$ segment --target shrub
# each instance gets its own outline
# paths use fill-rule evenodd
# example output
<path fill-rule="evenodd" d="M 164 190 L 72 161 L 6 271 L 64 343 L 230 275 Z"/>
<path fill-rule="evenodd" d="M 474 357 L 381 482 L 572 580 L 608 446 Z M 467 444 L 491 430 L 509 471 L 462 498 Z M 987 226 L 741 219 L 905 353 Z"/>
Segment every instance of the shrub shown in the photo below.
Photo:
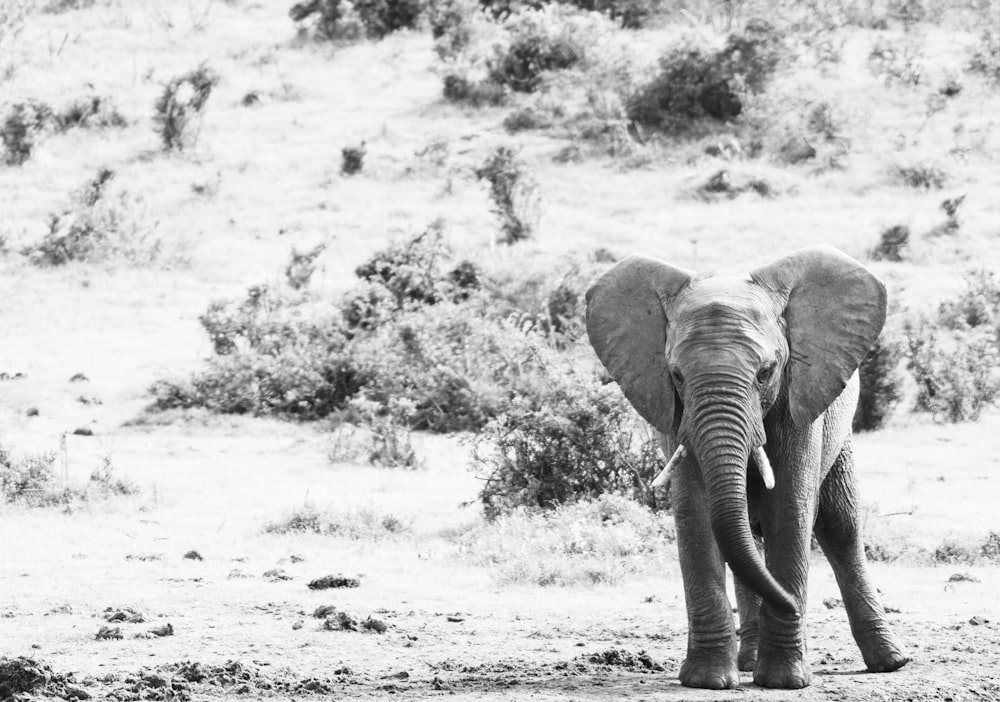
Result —
<path fill-rule="evenodd" d="M 507 45 L 498 45 L 489 63 L 489 79 L 496 84 L 506 86 L 517 92 L 533 93 L 541 86 L 543 73 L 550 71 L 567 69 L 581 62 L 584 58 L 586 47 L 581 40 L 579 28 L 566 13 L 554 5 L 537 10 L 525 9 L 507 19 L 505 25 L 509 38 Z"/>
<path fill-rule="evenodd" d="M 720 121 L 731 121 L 742 113 L 741 92 L 763 92 L 783 58 L 780 38 L 772 26 L 760 21 L 750 23 L 744 33 L 730 35 L 722 49 L 713 52 L 691 45 L 673 49 L 660 58 L 660 70 L 656 77 L 628 98 L 625 110 L 629 119 L 645 127 L 675 134 L 689 132 L 699 120 L 710 117 Z"/>
<path fill-rule="evenodd" d="M 345 309 L 345 318 L 349 326 L 370 329 L 401 311 L 423 305 L 431 305 L 446 300 L 456 301 L 465 299 L 480 286 L 480 275 L 476 266 L 465 260 L 449 267 L 451 252 L 443 241 L 442 224 L 439 220 L 434 222 L 423 232 L 407 240 L 393 243 L 383 250 L 379 251 L 355 269 L 355 274 L 365 285 L 349 293 Z"/>
<path fill-rule="evenodd" d="M 937 313 L 941 324 L 952 329 L 974 328 L 992 329 L 1000 343 L 1000 276 L 986 268 L 969 270 L 965 274 L 965 287 L 956 298 L 942 302 Z"/>
<path fill-rule="evenodd" d="M 358 13 L 369 37 L 381 38 L 397 30 L 415 27 L 423 9 L 421 0 L 354 0 L 354 8 Z"/>
<path fill-rule="evenodd" d="M 351 5 L 367 35 L 374 38 L 381 38 L 398 29 L 415 27 L 422 10 L 422 4 L 417 0 L 355 0 Z M 341 0 L 310 0 L 292 5 L 289 14 L 293 21 L 300 24 L 311 20 L 313 33 L 323 39 L 335 39 L 348 36 L 352 33 L 347 20 L 348 13 Z"/>
<path fill-rule="evenodd" d="M 111 192 L 110 185 L 116 174 L 109 168 L 100 168 L 94 178 L 73 194 L 71 207 L 60 214 L 50 214 L 48 222 L 48 231 L 39 243 L 25 247 L 22 252 L 32 264 L 39 266 L 59 266 L 73 261 L 86 262 L 122 261 L 141 266 L 162 262 L 170 264 L 183 262 L 178 253 L 169 251 L 162 240 L 155 235 L 155 224 L 149 224 L 144 216 L 139 198 L 123 190 Z"/>
<path fill-rule="evenodd" d="M 393 401 L 406 400 L 413 406 L 406 419 L 413 428 L 435 431 L 456 431 L 477 430 L 509 406 L 511 397 L 526 392 L 542 373 L 543 351 L 531 336 L 519 333 L 503 320 L 485 317 L 482 306 L 471 302 L 440 304 L 415 308 L 396 317 L 392 324 L 383 325 L 354 344 L 354 358 L 369 380 L 361 394 L 381 407 L 389 407 Z"/>
<path fill-rule="evenodd" d="M 919 388 L 915 409 L 931 412 L 937 418 L 949 422 L 972 421 L 977 420 L 984 407 L 992 403 L 1000 391 L 1000 381 L 995 370 L 1000 366 L 1000 354 L 994 329 L 985 330 L 980 327 L 958 328 L 950 332 L 922 321 L 908 321 L 904 327 L 908 347 L 907 362 Z"/>
<path fill-rule="evenodd" d="M 639 422 L 616 386 L 600 384 L 595 378 L 552 364 L 531 391 L 515 398 L 505 413 L 492 420 L 476 438 L 474 461 L 475 470 L 484 483 L 480 494 L 487 516 L 492 517 L 520 506 L 549 507 L 607 493 L 621 493 L 651 504 L 654 498 L 648 486 L 663 465 L 657 444 Z"/>
<path fill-rule="evenodd" d="M 673 556 L 670 544 L 675 540 L 672 520 L 666 513 L 657 513 L 633 501 L 617 495 L 603 495 L 544 511 L 520 508 L 463 534 L 458 540 L 460 554 L 475 564 L 489 568 L 499 584 L 532 584 L 544 586 L 562 586 L 618 583 L 631 574 L 659 571 Z"/>
<path fill-rule="evenodd" d="M 1000 18 L 992 18 L 992 22 L 981 32 L 978 44 L 974 47 L 969 63 L 969 70 L 983 75 L 994 83 L 1000 83 Z"/>
<path fill-rule="evenodd" d="M 908 246 L 911 234 L 909 227 L 902 225 L 894 225 L 883 230 L 877 243 L 869 253 L 871 260 L 882 261 L 902 262 L 904 249 Z"/>
<path fill-rule="evenodd" d="M 474 107 L 491 106 L 499 106 L 507 100 L 507 94 L 503 86 L 491 80 L 473 81 L 463 76 L 453 73 L 444 75 L 443 84 L 443 95 L 449 102 L 468 103 Z"/>
<path fill-rule="evenodd" d="M 52 453 L 38 454 L 30 454 L 16 459 L 8 448 L 0 446 L 0 494 L 6 502 L 23 502 L 31 504 L 47 504 L 52 500 L 52 484 L 54 480 L 56 455 Z"/>
<path fill-rule="evenodd" d="M 472 42 L 475 24 L 483 9 L 478 0 L 434 0 L 428 4 L 427 13 L 433 37 L 435 41 L 434 49 L 440 59 L 446 61 L 455 60 Z"/>
<path fill-rule="evenodd" d="M 7 165 L 21 165 L 29 159 L 53 117 L 52 109 L 43 102 L 31 100 L 13 105 L 3 122 L 0 133 L 4 148 L 4 160 Z"/>
<path fill-rule="evenodd" d="M 492 151 L 485 162 L 475 172 L 477 179 L 489 181 L 490 187 L 490 196 L 494 206 L 494 212 L 500 219 L 502 236 L 501 243 L 511 244 L 521 240 L 531 238 L 536 233 L 540 216 L 540 190 L 534 174 L 513 150 L 501 145 Z"/>
<path fill-rule="evenodd" d="M 347 350 L 348 337 L 339 313 L 304 296 L 285 297 L 264 286 L 249 288 L 246 299 L 236 302 L 213 302 L 200 320 L 213 343 L 215 354 L 209 361 L 209 368 L 186 381 L 158 381 L 150 388 L 156 409 L 204 407 L 216 412 L 261 415 L 277 414 L 307 419 L 319 418 L 343 407 L 365 382 Z"/>
<path fill-rule="evenodd" d="M 218 74 L 203 64 L 198 68 L 169 80 L 155 104 L 154 125 L 166 151 L 181 151 L 194 147 L 199 135 L 202 112 L 213 89 L 218 83 L 220 79 Z"/>
<path fill-rule="evenodd" d="M 853 431 L 871 431 L 882 427 L 900 400 L 901 379 L 898 368 L 902 358 L 902 346 L 897 340 L 887 338 L 887 334 L 883 333 L 859 367 L 860 389 L 858 404 L 853 419 Z"/>

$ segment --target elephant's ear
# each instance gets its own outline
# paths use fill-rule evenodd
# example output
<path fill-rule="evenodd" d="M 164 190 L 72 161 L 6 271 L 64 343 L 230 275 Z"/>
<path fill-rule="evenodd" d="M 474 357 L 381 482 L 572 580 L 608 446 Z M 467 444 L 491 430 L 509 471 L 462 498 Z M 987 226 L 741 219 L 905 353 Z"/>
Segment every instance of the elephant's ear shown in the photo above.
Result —
<path fill-rule="evenodd" d="M 596 281 L 587 293 L 587 330 L 590 341 L 598 356 L 627 398 L 643 418 L 663 433 L 670 432 L 674 422 L 674 389 L 670 379 L 665 352 L 667 321 L 664 304 L 693 278 L 693 273 L 672 266 L 656 259 L 640 256 L 630 256 L 620 262 Z"/>
<path fill-rule="evenodd" d="M 832 247 L 818 246 L 803 249 L 751 273 L 752 279 L 787 299 L 784 311 L 790 355 L 786 370 L 790 413 L 796 426 L 806 426 L 817 418 L 838 396 L 874 343 L 884 324 L 886 312 L 886 291 L 883 282 L 863 265 Z"/>

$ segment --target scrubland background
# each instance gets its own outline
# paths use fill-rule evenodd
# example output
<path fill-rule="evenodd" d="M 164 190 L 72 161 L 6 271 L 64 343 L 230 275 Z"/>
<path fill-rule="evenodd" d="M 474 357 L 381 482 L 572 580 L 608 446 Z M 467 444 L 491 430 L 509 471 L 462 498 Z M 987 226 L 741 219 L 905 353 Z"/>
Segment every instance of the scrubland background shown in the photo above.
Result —
<path fill-rule="evenodd" d="M 455 0 L 338 3 L 232 0 L 7 0 L 0 8 L 0 486 L 0 695 L 182 699 L 223 696 L 460 697 L 467 699 L 989 699 L 999 694 L 1000 416 L 993 404 L 1000 386 L 1000 8 L 993 2 L 750 2 L 613 0 L 583 7 Z M 914 662 L 891 676 L 865 675 L 830 570 L 817 550 L 811 578 L 810 649 L 816 674 L 812 688 L 794 695 L 754 689 L 711 695 L 678 687 L 686 625 L 668 498 L 645 487 L 663 464 L 648 435 L 594 359 L 582 331 L 583 293 L 596 275 L 630 252 L 646 253 L 695 270 L 745 269 L 818 242 L 833 245 L 871 266 L 890 287 L 890 317 L 879 345 L 865 363 L 856 441 L 869 557 L 891 619 Z"/>

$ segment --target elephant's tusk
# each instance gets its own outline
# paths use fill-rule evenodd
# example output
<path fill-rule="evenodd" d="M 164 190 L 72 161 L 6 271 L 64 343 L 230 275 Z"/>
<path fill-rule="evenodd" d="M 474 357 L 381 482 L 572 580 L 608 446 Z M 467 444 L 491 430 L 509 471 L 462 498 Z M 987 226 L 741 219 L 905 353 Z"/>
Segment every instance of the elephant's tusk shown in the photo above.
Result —
<path fill-rule="evenodd" d="M 768 490 L 773 489 L 775 485 L 775 479 L 773 470 L 762 445 L 753 450 L 752 454 L 754 459 L 757 464 L 759 470 L 765 486 Z"/>
<path fill-rule="evenodd" d="M 651 485 L 654 489 L 660 487 L 668 482 L 672 470 L 686 458 L 687 451 L 683 445 L 679 444 L 675 452 L 666 465 L 652 481 Z"/>

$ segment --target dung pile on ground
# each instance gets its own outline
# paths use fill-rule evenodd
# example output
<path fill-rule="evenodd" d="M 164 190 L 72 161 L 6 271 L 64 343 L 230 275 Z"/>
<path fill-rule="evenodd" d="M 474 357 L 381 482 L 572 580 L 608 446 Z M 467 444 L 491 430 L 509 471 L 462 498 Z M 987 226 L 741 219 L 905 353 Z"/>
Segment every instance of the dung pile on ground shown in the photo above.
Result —
<path fill-rule="evenodd" d="M 587 662 L 600 665 L 614 666 L 641 672 L 660 672 L 664 670 L 663 666 L 655 662 L 646 651 L 640 651 L 637 655 L 624 649 L 609 649 L 602 652 L 591 654 L 585 657 Z"/>
<path fill-rule="evenodd" d="M 325 620 L 322 628 L 337 631 L 369 631 L 381 634 L 385 633 L 388 628 L 383 621 L 369 617 L 362 621 L 358 621 L 355 617 L 344 611 L 337 611 L 330 607 L 323 607 Z M 313 615 L 319 617 L 320 608 Z"/>
<path fill-rule="evenodd" d="M 208 665 L 196 662 L 188 661 L 166 666 L 160 670 L 169 671 L 178 678 L 188 683 L 225 688 L 228 693 L 247 694 L 257 691 L 271 691 L 289 695 L 304 694 L 332 694 L 335 690 L 333 681 L 327 678 L 300 678 L 288 671 L 277 671 L 266 673 L 256 666 L 233 661 L 229 661 L 220 665 Z"/>
<path fill-rule="evenodd" d="M 315 579 L 308 583 L 308 588 L 312 590 L 335 588 L 356 588 L 360 586 L 360 581 L 356 578 L 352 578 L 339 574 L 334 575 L 328 575 Z"/>
<path fill-rule="evenodd" d="M 91 694 L 76 685 L 72 675 L 55 674 L 48 665 L 26 657 L 9 659 L 3 656 L 0 660 L 0 700 L 23 699 L 22 695 L 29 694 L 34 696 L 53 697 L 69 700 L 82 700 L 91 698 Z"/>

